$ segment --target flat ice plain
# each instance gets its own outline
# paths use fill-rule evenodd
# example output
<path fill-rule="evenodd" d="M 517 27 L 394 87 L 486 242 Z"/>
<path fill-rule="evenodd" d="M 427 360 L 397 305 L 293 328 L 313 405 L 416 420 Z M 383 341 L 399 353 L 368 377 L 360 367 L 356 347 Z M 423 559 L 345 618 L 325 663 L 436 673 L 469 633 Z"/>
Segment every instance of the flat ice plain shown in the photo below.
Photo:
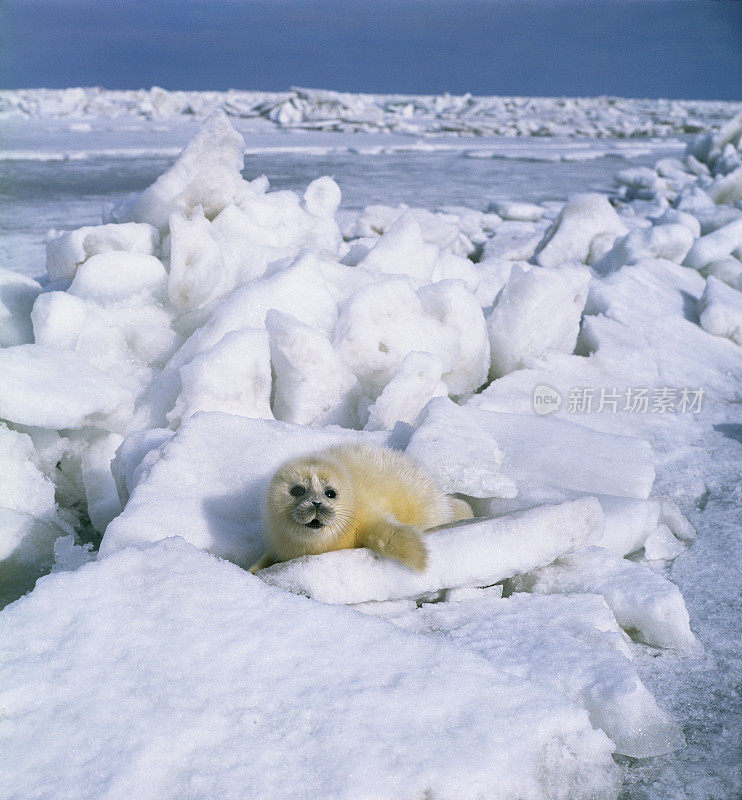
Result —
<path fill-rule="evenodd" d="M 739 543 L 742 340 L 742 177 L 740 104 L 656 101 L 366 96 L 297 90 L 280 94 L 80 91 L 0 92 L 3 241 L 0 245 L 0 593 L 7 606 L 0 614 L 0 796 L 26 798 L 566 798 L 725 800 L 739 794 Z M 474 507 L 478 520 L 428 534 L 431 565 L 422 577 L 360 549 L 295 560 L 252 576 L 241 569 L 261 552 L 260 509 L 266 481 L 281 460 L 313 448 L 358 437 L 405 450 Z"/>

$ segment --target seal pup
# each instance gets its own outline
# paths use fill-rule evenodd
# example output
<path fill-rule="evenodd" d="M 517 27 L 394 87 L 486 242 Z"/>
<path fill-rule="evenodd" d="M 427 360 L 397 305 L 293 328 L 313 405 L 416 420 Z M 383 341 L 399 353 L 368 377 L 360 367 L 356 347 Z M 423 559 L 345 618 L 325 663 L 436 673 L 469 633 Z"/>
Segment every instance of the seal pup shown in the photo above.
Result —
<path fill-rule="evenodd" d="M 350 443 L 331 447 L 315 453 L 289 460 L 279 467 L 269 483 L 265 512 L 265 528 L 269 551 L 249 569 L 253 573 L 272 564 L 305 555 L 365 546 L 421 572 L 427 566 L 427 550 L 421 536 L 422 530 L 474 516 L 467 503 L 444 493 L 418 464 L 402 453 L 388 448 L 361 443 Z"/>

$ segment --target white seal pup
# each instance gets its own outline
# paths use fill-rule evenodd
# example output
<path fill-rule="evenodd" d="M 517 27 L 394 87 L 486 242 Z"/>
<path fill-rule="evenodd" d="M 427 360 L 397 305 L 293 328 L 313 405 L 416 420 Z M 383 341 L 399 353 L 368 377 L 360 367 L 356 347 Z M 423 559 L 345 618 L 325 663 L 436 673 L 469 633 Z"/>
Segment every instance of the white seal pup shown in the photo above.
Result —
<path fill-rule="evenodd" d="M 317 554 L 340 549 L 367 547 L 383 555 L 397 560 L 418 571 L 423 571 L 427 563 L 427 551 L 421 535 L 422 530 L 473 516 L 467 502 L 445 494 L 418 464 L 402 453 L 387 448 L 360 443 L 340 445 L 287 461 L 276 472 L 270 481 L 265 512 L 265 525 L 268 551 L 249 571 L 254 572 L 272 564 L 308 554 Z"/>

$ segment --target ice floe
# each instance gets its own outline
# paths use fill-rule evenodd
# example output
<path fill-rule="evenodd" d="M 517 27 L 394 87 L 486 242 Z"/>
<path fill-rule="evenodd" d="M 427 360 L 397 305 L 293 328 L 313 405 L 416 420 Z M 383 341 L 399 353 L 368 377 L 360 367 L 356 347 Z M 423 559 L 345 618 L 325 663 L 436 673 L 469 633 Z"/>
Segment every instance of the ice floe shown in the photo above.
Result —
<path fill-rule="evenodd" d="M 703 477 L 670 469 L 737 397 L 741 374 L 739 121 L 692 140 L 683 157 L 619 173 L 614 195 L 574 195 L 562 207 L 482 200 L 486 211 L 378 206 L 340 211 L 341 186 L 325 175 L 302 192 L 271 191 L 267 178 L 242 178 L 244 143 L 226 115 L 261 115 L 284 127 L 332 126 L 413 131 L 445 124 L 465 134 L 478 131 L 496 110 L 517 117 L 517 133 L 535 133 L 534 116 L 556 107 L 550 102 L 443 97 L 402 105 L 396 99 L 302 91 L 272 95 L 81 91 L 1 93 L 0 113 L 67 115 L 122 111 L 143 115 L 212 114 L 172 167 L 145 191 L 108 212 L 104 224 L 53 235 L 47 247 L 48 285 L 0 272 L 0 565 L 0 580 L 22 565 L 33 578 L 54 569 L 32 593 L 1 613 L 0 701 L 7 711 L 1 732 L 13 754 L 0 772 L 1 794 L 31 797 L 54 780 L 61 796 L 183 796 L 295 797 L 436 796 L 614 798 L 620 777 L 610 753 L 643 758 L 679 749 L 683 736 L 627 659 L 644 646 L 689 659 L 701 652 L 683 596 L 665 572 L 694 540 L 685 495 L 703 496 Z M 261 515 L 270 474 L 287 458 L 358 439 L 406 451 L 447 491 L 468 500 L 478 517 L 424 534 L 431 566 L 422 574 L 361 549 L 304 557 L 249 575 L 243 571 L 264 551 Z M 593 136 L 686 126 L 692 104 L 671 104 L 665 122 L 640 122 L 647 109 L 635 100 L 635 114 L 594 116 Z M 585 115 L 596 106 L 563 100 L 564 115 Z M 712 116 L 729 106 L 696 106 Z"/>
<path fill-rule="evenodd" d="M 429 132 L 465 135 L 613 137 L 617 138 L 662 136 L 671 133 L 693 133 L 722 124 L 740 110 L 740 103 L 713 101 L 657 100 L 604 97 L 582 98 L 475 97 L 445 94 L 430 96 L 356 94 L 296 87 L 280 93 L 229 90 L 224 92 L 168 91 L 157 86 L 150 89 L 116 91 L 94 88 L 6 90 L 0 93 L 0 114 L 50 118 L 133 117 L 158 120 L 204 117 L 218 109 L 235 118 L 259 118 L 283 129 L 352 132 L 390 131 L 414 134 Z M 724 146 L 704 140 L 693 152 L 707 158 L 713 149 L 721 150 Z M 719 142 L 733 141 L 737 127 L 727 124 Z"/>
<path fill-rule="evenodd" d="M 73 796 L 80 798 L 151 796 L 176 799 L 188 792 L 200 797 L 241 798 L 248 791 L 264 798 L 356 798 L 370 792 L 377 797 L 413 796 L 429 790 L 449 800 L 473 793 L 492 800 L 516 793 L 533 798 L 554 797 L 553 786 L 568 786 L 573 800 L 615 797 L 620 773 L 610 756 L 614 746 L 577 703 L 503 671 L 468 649 L 403 631 L 387 622 L 294 596 L 178 541 L 131 549 L 90 565 L 44 578 L 33 594 L 7 609 L 0 620 L 0 649 L 14 657 L 0 666 L 0 696 L 5 716 L 0 734 L 4 754 L 0 788 L 4 796 Z"/>
<path fill-rule="evenodd" d="M 552 565 L 520 578 L 519 586 L 535 593 L 593 593 L 602 595 L 622 628 L 634 632 L 647 643 L 680 650 L 697 648 L 697 641 L 690 628 L 688 613 L 678 588 L 664 577 L 645 566 L 620 557 L 600 547 L 589 547 L 577 553 L 560 557 Z"/>
<path fill-rule="evenodd" d="M 738 345 L 742 345 L 742 291 L 735 290 L 713 276 L 708 276 L 704 292 L 699 302 L 699 317 L 701 326 L 710 333 L 728 338 Z"/>
<path fill-rule="evenodd" d="M 592 497 L 555 505 L 543 505 L 491 519 L 477 519 L 427 533 L 424 540 L 428 551 L 428 566 L 423 574 L 389 559 L 380 559 L 366 549 L 342 550 L 314 556 L 307 556 L 270 567 L 261 572 L 261 577 L 270 584 L 329 603 L 348 604 L 414 598 L 452 588 L 489 585 L 514 575 L 528 572 L 539 563 L 550 564 L 561 554 L 584 547 L 600 538 L 604 520 L 599 503 Z"/>
<path fill-rule="evenodd" d="M 41 291 L 41 287 L 38 282 L 19 273 L 5 268 L 0 268 L 0 347 L 31 343 L 33 339 L 33 329 L 30 314 L 37 296 Z"/>
<path fill-rule="evenodd" d="M 507 674 L 530 679 L 586 706 L 592 722 L 607 733 L 621 754 L 642 758 L 672 751 L 684 745 L 682 733 L 676 723 L 660 708 L 640 679 L 630 661 L 630 652 L 610 610 L 600 596 L 585 594 L 543 596 L 520 593 L 505 599 L 472 597 L 470 601 L 427 604 L 416 610 L 384 614 L 385 618 L 404 629 L 441 638 L 478 653 Z"/>

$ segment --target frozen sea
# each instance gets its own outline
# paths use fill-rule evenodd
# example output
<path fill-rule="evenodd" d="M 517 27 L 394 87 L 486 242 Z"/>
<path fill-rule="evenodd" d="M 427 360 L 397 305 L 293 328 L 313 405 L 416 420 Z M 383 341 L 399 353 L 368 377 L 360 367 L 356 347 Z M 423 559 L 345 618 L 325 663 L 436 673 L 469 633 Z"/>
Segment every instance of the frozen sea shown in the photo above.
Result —
<path fill-rule="evenodd" d="M 742 436 L 738 363 L 724 350 L 726 361 L 700 366 L 706 350 L 693 354 L 688 369 L 693 381 L 706 374 L 720 389 L 696 424 L 647 418 L 634 422 L 633 434 L 651 440 L 657 451 L 654 497 L 672 499 L 697 530 L 697 539 L 680 555 L 653 567 L 679 587 L 702 651 L 681 653 L 633 640 L 630 645 L 634 668 L 650 692 L 682 727 L 686 747 L 654 758 L 615 757 L 624 775 L 620 800 L 730 800 L 740 793 L 740 621 L 742 613 L 739 590 Z M 333 176 L 343 195 L 337 219 L 351 220 L 369 205 L 406 205 L 431 211 L 457 205 L 484 212 L 492 202 L 521 201 L 541 205 L 545 220 L 554 220 L 570 196 L 591 191 L 614 197 L 620 191 L 614 177 L 619 170 L 651 167 L 660 159 L 681 159 L 691 134 L 639 138 L 470 136 L 278 129 L 261 119 L 230 119 L 245 141 L 244 178 L 268 177 L 271 189 L 301 192 L 319 175 Z M 92 116 L 60 118 L 6 117 L 0 124 L 0 265 L 44 281 L 46 238 L 84 225 L 100 225 L 102 211 L 143 190 L 171 166 L 198 129 L 201 120 Z M 167 729 L 151 752 L 134 754 L 134 770 L 111 788 L 111 797 L 135 796 L 152 774 L 169 792 L 167 758 L 160 749 L 171 733 Z M 119 578 L 133 593 L 140 590 L 137 568 L 116 553 L 100 564 L 120 565 L 121 573 L 106 573 L 107 588 L 97 590 L 92 572 L 81 571 L 77 589 L 91 603 L 117 596 Z M 670 327 L 658 348 L 658 363 L 676 378 L 683 375 L 685 341 L 675 341 Z M 54 614 L 54 582 L 55 578 L 10 609 L 23 637 L 23 613 L 37 602 L 44 613 Z M 521 413 L 519 386 L 506 382 L 518 372 L 502 378 L 507 388 L 490 398 L 493 410 Z M 36 575 L 19 574 L 19 580 L 4 583 L 3 604 L 31 588 Z M 139 634 L 144 642 L 157 623 L 147 616 L 139 629 L 135 616 L 131 641 L 122 645 L 121 664 Z M 218 751 L 224 722 L 216 711 L 206 727 Z M 163 614 L 182 589 L 175 581 L 165 600 L 155 595 L 152 606 Z M 645 313 L 644 298 L 636 294 L 637 308 L 619 312 L 620 288 L 613 298 L 615 315 Z M 213 589 L 205 576 L 197 588 L 205 609 Z M 191 741 L 178 739 L 175 757 L 188 761 Z M 28 657 L 33 664 L 33 648 L 46 634 L 43 623 L 34 630 Z M 227 575 L 234 599 L 242 592 L 241 575 Z M 681 324 L 699 321 L 695 299 Z M 24 703 L 20 692 L 9 694 L 12 713 Z M 634 328 L 632 344 L 640 351 L 645 346 L 641 332 Z M 539 362 L 548 380 L 555 380 L 555 367 Z M 221 580 L 216 567 L 204 566 L 202 575 Z M 223 618 L 221 631 L 234 631 L 235 619 Z M 127 688 L 127 677 L 117 675 L 111 686 Z M 61 700 L 50 691 L 45 696 L 48 709 Z M 633 351 L 629 348 L 619 357 L 631 368 Z M 184 571 L 193 566 L 175 549 L 172 560 L 184 559 Z M 272 609 L 273 594 L 255 603 Z M 222 644 L 229 653 L 236 640 L 228 637 Z M 616 476 L 632 467 L 616 462 Z M 277 602 L 275 613 L 294 613 Z M 570 794 L 556 788 L 554 796 L 570 798 Z M 239 674 L 239 659 L 228 665 Z M 55 797 L 49 788 L 38 797 Z M 192 797 L 207 798 L 194 787 Z M 116 605 L 104 612 L 116 617 Z M 146 603 L 135 613 L 148 614 Z M 206 766 L 193 780 L 209 773 Z"/>
<path fill-rule="evenodd" d="M 332 175 L 342 189 L 342 209 L 357 211 L 374 204 L 419 206 L 431 209 L 457 204 L 483 211 L 490 201 L 521 200 L 560 207 L 570 194 L 587 191 L 609 192 L 615 189 L 614 176 L 618 169 L 651 165 L 660 158 L 682 154 L 688 135 L 664 139 L 618 140 L 594 139 L 435 136 L 431 137 L 369 133 L 358 136 L 341 133 L 282 131 L 256 121 L 237 119 L 234 124 L 246 139 L 245 178 L 267 175 L 272 189 L 300 190 L 318 175 Z M 0 149 L 0 258 L 6 266 L 32 276 L 43 275 L 46 233 L 100 223 L 102 209 L 144 189 L 167 169 L 198 128 L 199 121 L 148 122 L 114 119 L 94 122 L 61 120 L 20 120 L 4 119 Z"/>

